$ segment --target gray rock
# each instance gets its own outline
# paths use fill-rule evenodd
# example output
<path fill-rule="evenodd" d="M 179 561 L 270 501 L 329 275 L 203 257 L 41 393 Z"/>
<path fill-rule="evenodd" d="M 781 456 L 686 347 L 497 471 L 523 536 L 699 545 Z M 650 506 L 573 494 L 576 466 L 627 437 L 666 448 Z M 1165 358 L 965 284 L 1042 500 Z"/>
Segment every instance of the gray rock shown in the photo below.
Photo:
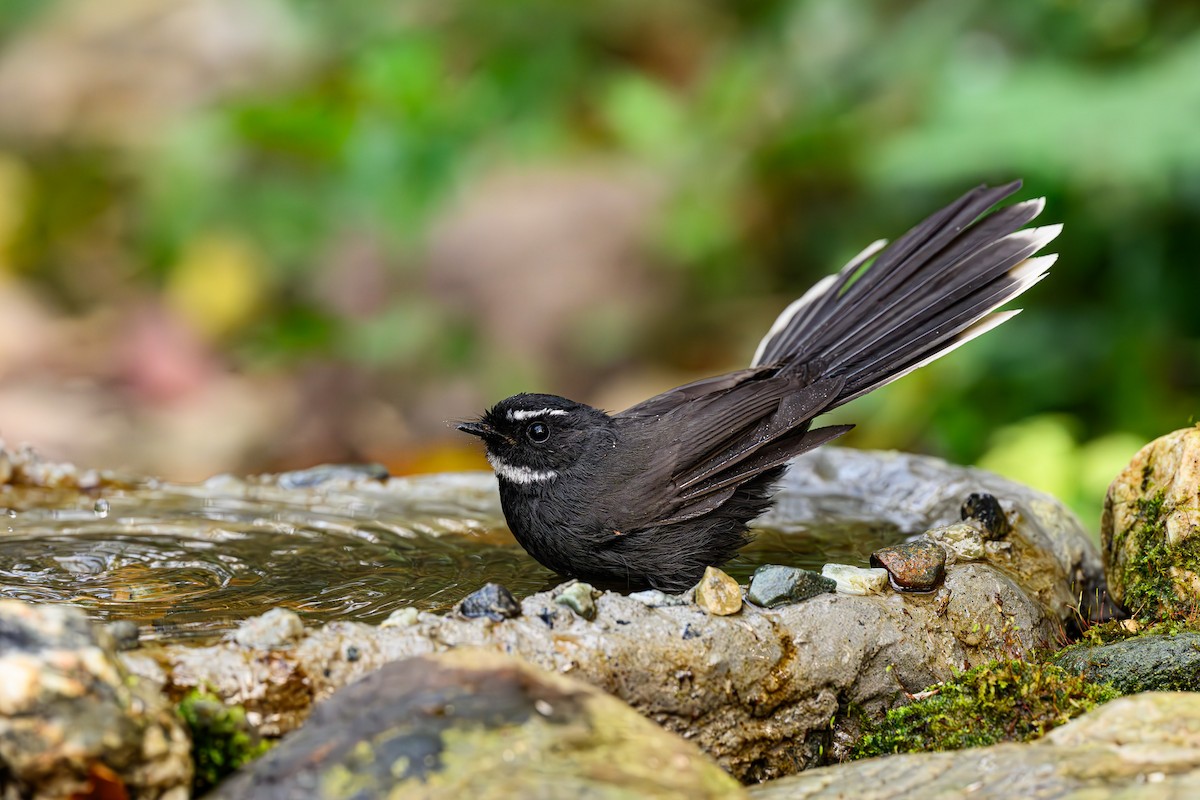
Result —
<path fill-rule="evenodd" d="M 1200 691 L 1200 633 L 1183 632 L 1175 635 L 1150 635 L 1133 637 L 1123 641 L 1092 647 L 1076 646 L 1060 652 L 1052 658 L 1052 662 L 1065 669 L 1082 675 L 1095 682 L 1108 682 L 1125 694 L 1149 691 Z"/>
<path fill-rule="evenodd" d="M 962 504 L 972 493 L 985 492 L 997 497 L 1008 510 L 1022 557 L 1013 559 L 1009 550 L 988 548 L 989 556 L 1050 608 L 1051 613 L 1064 621 L 1080 615 L 1089 620 L 1107 619 L 1110 613 L 1103 563 L 1091 536 L 1060 500 L 984 470 L 955 466 L 937 458 L 892 452 L 858 451 L 835 447 L 821 447 L 794 460 L 777 493 L 775 506 L 758 520 L 760 524 L 787 531 L 819 528 L 822 524 L 852 521 L 890 524 L 901 530 L 918 532 L 960 521 Z"/>
<path fill-rule="evenodd" d="M 684 606 L 690 604 L 685 595 L 668 594 L 656 589 L 650 589 L 628 594 L 629 598 L 652 608 L 679 606 Z"/>
<path fill-rule="evenodd" d="M 748 792 L 754 800 L 844 800 L 848 798 L 871 798 L 875 800 L 912 800 L 933 797 L 1008 800 L 1015 798 L 1059 798 L 1173 800 L 1200 796 L 1200 696 L 1189 693 L 1146 693 L 1112 701 L 1050 732 L 1044 739 L 1028 744 L 1005 744 L 948 752 L 897 755 L 822 768 L 752 787 Z"/>
<path fill-rule="evenodd" d="M 234 640 L 243 647 L 265 650 L 277 649 L 289 646 L 303 636 L 304 632 L 303 622 L 295 612 L 281 608 L 274 608 L 261 615 L 244 620 L 233 634 Z"/>
<path fill-rule="evenodd" d="M 521 607 L 506 588 L 494 583 L 489 583 L 467 596 L 458 606 L 459 613 L 468 618 L 485 618 L 495 621 L 514 618 L 521 615 Z"/>
<path fill-rule="evenodd" d="M 976 524 L 956 523 L 950 525 L 934 528 L 921 535 L 924 540 L 938 544 L 947 549 L 955 560 L 968 561 L 980 560 L 986 557 L 986 549 L 983 529 Z"/>
<path fill-rule="evenodd" d="M 499 625 L 482 625 L 454 614 L 421 613 L 416 624 L 392 629 L 338 621 L 310 631 L 294 648 L 274 653 L 268 662 L 232 642 L 206 647 L 142 648 L 124 657 L 136 671 L 177 687 L 208 686 L 228 702 L 243 705 L 269 735 L 291 730 L 303 720 L 312 702 L 389 661 L 466 645 L 519 654 L 546 669 L 579 677 L 627 702 L 644 715 L 693 740 L 739 778 L 759 781 L 823 763 L 855 726 L 844 710 L 850 705 L 873 715 L 904 701 L 903 687 L 924 687 L 949 677 L 956 670 L 1032 652 L 1077 614 L 1079 592 L 1086 617 L 1100 579 L 1098 555 L 1079 523 L 1055 500 L 989 474 L 919 457 L 825 449 L 797 461 L 783 484 L 767 523 L 788 531 L 847 519 L 880 520 L 914 532 L 957 522 L 964 497 L 987 490 L 1012 509 L 1013 529 L 1006 541 L 986 543 L 984 560 L 949 565 L 943 587 L 932 594 L 822 595 L 768 612 L 749 605 L 734 617 L 710 616 L 684 598 L 649 591 L 628 596 L 607 592 L 596 599 L 598 615 L 592 623 L 564 610 L 551 593 L 537 593 L 522 601 L 523 615 Z M 476 511 L 495 501 L 492 476 L 452 475 L 442 481 L 396 482 L 369 491 L 423 491 L 422 500 L 448 509 L 454 497 Z M 359 647 L 360 659 L 351 663 L 343 657 L 349 644 Z"/>
<path fill-rule="evenodd" d="M 463 649 L 393 662 L 336 693 L 317 707 L 306 725 L 209 795 L 218 799 L 386 797 L 457 798 L 567 797 L 590 798 L 742 798 L 744 790 L 694 745 L 667 732 L 607 694 L 582 682 L 539 670 L 518 659 L 477 650 Z"/>
<path fill-rule="evenodd" d="M 105 631 L 91 625 L 79 610 L 60 606 L 36 606 L 6 599 L 0 602 L 0 782 L 4 797 L 51 798 L 92 795 L 95 782 L 107 782 L 119 796 L 184 800 L 192 780 L 189 736 L 172 708 L 152 683 L 132 677 L 118 660 L 112 639 Z"/>
<path fill-rule="evenodd" d="M 400 629 L 336 622 L 311 631 L 294 648 L 275 652 L 268 663 L 232 642 L 199 648 L 174 646 L 155 652 L 144 647 L 126 657 L 133 668 L 159 675 L 179 688 L 202 685 L 261 718 L 267 736 L 292 729 L 302 720 L 310 703 L 391 660 L 461 647 L 477 647 L 518 654 L 542 668 L 580 678 L 609 692 L 647 716 L 694 741 L 734 775 L 748 781 L 776 777 L 821 763 L 831 743 L 853 720 L 843 716 L 847 703 L 875 713 L 904 700 L 900 687 L 924 687 L 950 676 L 954 670 L 1032 650 L 1053 636 L 1059 625 L 1003 571 L 984 562 L 951 567 L 939 594 L 854 596 L 827 594 L 768 612 L 748 605 L 735 617 L 710 616 L 694 605 L 651 608 L 629 597 L 607 591 L 597 599 L 598 617 L 593 623 L 565 612 L 548 591 L 523 600 L 523 615 L 499 625 L 481 625 L 454 615 L 423 614 L 417 624 Z M 351 642 L 361 649 L 360 660 L 349 663 L 342 654 Z"/>
<path fill-rule="evenodd" d="M 837 582 L 812 571 L 797 568 L 777 565 L 765 565 L 758 568 L 752 576 L 746 595 L 748 601 L 763 608 L 772 608 L 791 603 L 797 603 L 824 593 L 836 592 Z"/>

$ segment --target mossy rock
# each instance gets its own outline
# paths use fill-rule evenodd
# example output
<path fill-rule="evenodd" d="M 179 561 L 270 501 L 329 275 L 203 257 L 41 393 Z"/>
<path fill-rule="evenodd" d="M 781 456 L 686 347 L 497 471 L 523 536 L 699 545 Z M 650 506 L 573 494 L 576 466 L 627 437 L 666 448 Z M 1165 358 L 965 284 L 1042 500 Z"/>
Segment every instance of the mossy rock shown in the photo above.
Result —
<path fill-rule="evenodd" d="M 180 701 L 177 710 L 191 732 L 193 762 L 195 767 L 193 791 L 198 795 L 218 784 L 223 779 L 269 750 L 271 742 L 261 738 L 247 720 L 245 710 L 240 706 L 227 706 L 215 695 L 199 690 L 193 690 Z"/>
<path fill-rule="evenodd" d="M 444 798 L 577 797 L 597 798 L 744 798 L 742 787 L 694 745 L 654 724 L 611 696 L 587 684 L 536 668 L 517 658 L 466 648 L 389 663 L 317 706 L 308 722 L 243 772 L 219 786 L 213 798 L 355 798 L 398 797 Z"/>
<path fill-rule="evenodd" d="M 1200 632 L 1182 632 L 1175 635 L 1149 635 L 1132 637 L 1121 641 L 1095 646 L 1075 646 L 1055 655 L 1053 660 L 1056 665 L 1092 681 L 1109 683 L 1124 695 L 1146 691 L 1200 691 Z"/>
<path fill-rule="evenodd" d="M 1170 433 L 1145 446 L 1111 485 L 1107 494 L 1101 528 L 1102 547 L 1111 598 L 1143 620 L 1194 617 L 1200 607 L 1200 426 Z"/>
<path fill-rule="evenodd" d="M 867 731 L 851 750 L 851 758 L 864 758 L 895 753 L 949 750 L 1034 739 L 1120 694 L 1110 687 L 1092 682 L 1052 665 L 1019 661 L 1003 661 L 984 665 L 968 671 L 921 694 L 927 696 L 909 705 L 890 710 L 880 722 L 868 724 Z"/>

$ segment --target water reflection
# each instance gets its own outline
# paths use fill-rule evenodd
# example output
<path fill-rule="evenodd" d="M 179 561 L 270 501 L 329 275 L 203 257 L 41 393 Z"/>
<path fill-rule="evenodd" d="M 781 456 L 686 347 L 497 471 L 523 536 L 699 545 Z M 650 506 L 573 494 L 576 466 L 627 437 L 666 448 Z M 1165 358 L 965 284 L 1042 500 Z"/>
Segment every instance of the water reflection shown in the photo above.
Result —
<path fill-rule="evenodd" d="M 0 498 L 8 513 L 0 522 L 0 583 L 0 597 L 76 604 L 98 620 L 129 619 L 141 625 L 143 637 L 173 640 L 211 638 L 233 627 L 237 621 L 278 606 L 294 609 L 310 622 L 343 619 L 376 622 L 397 608 L 446 609 L 488 580 L 504 584 L 519 597 L 551 586 L 559 579 L 529 558 L 506 531 L 488 483 L 422 480 L 360 483 L 352 487 L 291 490 L 225 478 L 197 487 L 154 486 L 95 495 L 6 490 Z M 805 533 L 766 531 L 728 569 L 743 580 L 761 563 L 784 563 L 817 568 L 827 560 L 863 564 L 872 549 L 898 538 L 896 530 L 882 526 L 852 525 Z"/>

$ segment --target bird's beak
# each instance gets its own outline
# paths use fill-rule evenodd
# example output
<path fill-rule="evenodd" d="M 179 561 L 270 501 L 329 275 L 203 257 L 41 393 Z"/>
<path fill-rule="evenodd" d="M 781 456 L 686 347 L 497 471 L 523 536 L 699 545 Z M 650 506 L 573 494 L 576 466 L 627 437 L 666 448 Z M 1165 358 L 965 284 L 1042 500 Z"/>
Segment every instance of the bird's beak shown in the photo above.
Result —
<path fill-rule="evenodd" d="M 480 438 L 485 439 L 493 436 L 498 432 L 491 426 L 482 422 L 465 422 L 456 426 L 458 430 Z"/>

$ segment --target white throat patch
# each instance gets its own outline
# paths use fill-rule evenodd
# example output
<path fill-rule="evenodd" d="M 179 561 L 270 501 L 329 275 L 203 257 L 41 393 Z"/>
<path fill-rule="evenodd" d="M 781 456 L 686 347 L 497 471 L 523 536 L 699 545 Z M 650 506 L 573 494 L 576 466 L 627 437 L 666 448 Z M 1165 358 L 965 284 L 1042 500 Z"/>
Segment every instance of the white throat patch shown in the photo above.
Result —
<path fill-rule="evenodd" d="M 523 421 L 528 419 L 546 416 L 564 416 L 568 414 L 565 410 L 557 409 L 545 408 L 536 410 L 525 410 L 519 409 L 507 411 L 506 415 L 510 421 Z"/>
<path fill-rule="evenodd" d="M 515 466 L 507 463 L 489 453 L 487 459 L 497 475 L 501 478 L 520 485 L 527 485 L 545 483 L 554 480 L 558 477 L 558 472 L 554 470 L 536 470 L 523 466 Z"/>

